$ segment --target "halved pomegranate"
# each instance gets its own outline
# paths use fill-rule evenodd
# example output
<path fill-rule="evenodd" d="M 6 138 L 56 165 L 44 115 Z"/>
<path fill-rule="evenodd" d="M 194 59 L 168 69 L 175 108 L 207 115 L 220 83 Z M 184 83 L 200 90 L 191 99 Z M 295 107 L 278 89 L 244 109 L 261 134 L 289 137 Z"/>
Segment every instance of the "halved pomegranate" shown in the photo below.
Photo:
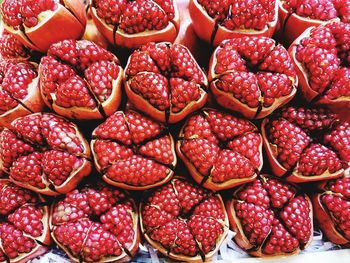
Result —
<path fill-rule="evenodd" d="M 30 191 L 21 188 L 13 184 L 8 179 L 0 179 L 0 262 L 23 263 L 28 261 L 45 253 L 49 248 L 51 242 L 49 224 L 50 217 L 48 205 L 42 197 Z"/>
<path fill-rule="evenodd" d="M 303 108 L 287 107 L 269 118 L 264 120 L 262 124 L 262 132 L 264 145 L 273 173 L 277 176 L 284 177 L 287 181 L 296 182 L 306 182 L 331 179 L 342 176 L 346 170 L 350 168 L 350 123 L 339 121 L 336 115 L 322 108 Z"/>
<path fill-rule="evenodd" d="M 276 43 L 273 39 L 265 37 L 244 37 L 236 39 L 224 40 L 212 55 L 210 63 L 208 77 L 210 84 L 210 88 L 219 104 L 228 109 L 239 112 L 244 116 L 251 119 L 256 118 L 262 118 L 272 113 L 275 109 L 284 105 L 290 101 L 295 95 L 298 82 L 293 63 L 286 49 L 281 45 Z"/>
<path fill-rule="evenodd" d="M 48 195 L 57 195 L 68 192 L 75 188 L 82 179 L 90 173 L 92 165 L 89 160 L 90 154 L 90 149 L 87 141 L 83 138 L 76 125 L 59 116 L 49 113 L 36 113 L 16 119 L 11 123 L 12 129 L 3 129 L 0 133 L 0 170 L 8 174 L 11 181 L 22 187 L 30 189 L 36 192 Z"/>
<path fill-rule="evenodd" d="M 350 0 L 279 0 L 279 23 L 284 36 L 291 44 L 297 37 L 309 27 L 318 26 L 326 22 L 337 18 L 344 22 L 350 22 Z"/>
<path fill-rule="evenodd" d="M 136 206 L 134 201 L 127 192 L 99 183 L 93 186 L 88 185 L 81 189 L 74 190 L 66 195 L 63 199 L 58 201 L 53 204 L 51 214 L 51 235 L 54 240 L 68 255 L 75 262 L 125 262 L 132 259 L 138 250 L 140 239 L 140 234 L 138 224 L 138 215 Z"/>
<path fill-rule="evenodd" d="M 48 55 L 42 58 L 39 68 L 40 78 L 40 89 L 45 103 L 57 113 L 68 118 L 83 120 L 97 119 L 101 119 L 111 115 L 116 111 L 119 106 L 121 98 L 121 90 L 123 70 L 119 62 L 118 58 L 108 51 L 94 43 L 86 40 L 66 40 L 53 44 L 48 51 Z"/>
<path fill-rule="evenodd" d="M 314 216 L 324 234 L 333 243 L 350 247 L 350 177 L 344 177 L 342 178 L 326 182 L 319 185 L 321 191 L 313 196 Z"/>
<path fill-rule="evenodd" d="M 199 37 L 205 41 L 217 47 L 224 39 L 236 38 L 244 36 L 262 36 L 271 37 L 275 31 L 278 20 L 278 7 L 277 0 L 270 1 L 262 0 L 216 0 L 212 1 L 204 0 L 190 0 L 189 10 L 193 23 L 194 30 Z"/>
<path fill-rule="evenodd" d="M 172 181 L 167 184 L 156 189 L 147 195 L 146 200 L 140 204 L 140 216 L 141 230 L 146 240 L 155 248 L 168 257 L 177 260 L 189 262 L 200 262 L 209 261 L 213 257 L 220 247 L 228 232 L 228 220 L 224 204 L 220 195 L 204 189 L 180 177 L 175 177 Z"/>
<path fill-rule="evenodd" d="M 108 42 L 107 40 L 97 28 L 92 18 L 90 9 L 87 9 L 87 22 L 84 34 L 82 38 L 82 39 L 91 41 L 95 43 L 104 48 L 107 48 L 109 43 Z"/>
<path fill-rule="evenodd" d="M 9 33 L 5 30 L 3 30 L 0 34 L 0 59 L 14 59 L 25 60 L 29 58 L 29 50 L 13 35 Z"/>
<path fill-rule="evenodd" d="M 239 246 L 245 250 L 251 255 L 259 257 L 284 256 L 296 254 L 307 247 L 311 243 L 313 236 L 313 223 L 312 206 L 311 201 L 307 195 L 302 193 L 296 186 L 274 179 L 267 175 L 260 175 L 260 178 L 248 184 L 240 186 L 234 193 L 232 197 L 226 204 L 231 229 L 237 233 L 234 239 Z"/>
<path fill-rule="evenodd" d="M 247 120 L 236 117 L 230 114 L 211 109 L 205 109 L 191 116 L 180 131 L 179 138 L 176 145 L 176 149 L 177 153 L 188 169 L 195 181 L 204 187 L 216 191 L 230 188 L 254 180 L 261 169 L 263 164 L 262 155 L 262 139 L 255 125 Z"/>
<path fill-rule="evenodd" d="M 38 112 L 43 110 L 45 105 L 40 95 L 39 88 L 39 79 L 37 71 L 37 64 L 18 60 L 6 60 L 0 59 L 0 126 L 5 127 L 10 127 L 11 122 L 16 118 L 30 114 L 34 112 Z"/>
<path fill-rule="evenodd" d="M 137 48 L 149 42 L 157 42 L 166 41 L 173 42 L 178 34 L 180 22 L 178 10 L 175 1 L 171 0 L 92 0 L 91 13 L 94 21 L 98 29 L 106 38 L 109 42 L 115 45 L 132 49 Z"/>
<path fill-rule="evenodd" d="M 41 0 L 37 1 L 33 0 L 4 0 L 1 5 L 1 10 L 2 18 L 4 22 L 4 26 L 7 31 L 16 36 L 16 38 L 26 46 L 30 48 L 44 53 L 47 51 L 51 44 L 66 39 L 78 39 L 83 35 L 86 24 L 86 15 L 83 1 L 79 0 Z"/>
<path fill-rule="evenodd" d="M 168 130 L 161 124 L 133 110 L 129 110 L 125 112 L 118 111 L 95 129 L 92 135 L 91 148 L 94 156 L 95 166 L 98 171 L 103 174 L 103 180 L 112 185 L 127 189 L 138 190 L 151 188 L 165 183 L 170 180 L 173 175 L 177 160 L 174 147 L 174 141 Z"/>
<path fill-rule="evenodd" d="M 319 105 L 326 105 L 333 108 L 347 109 L 349 114 L 350 112 L 350 43 L 350 24 L 339 22 L 332 22 L 316 27 L 308 28 L 301 36 L 297 38 L 289 48 L 289 52 L 296 67 L 300 88 L 304 96 L 307 100 Z"/>
<path fill-rule="evenodd" d="M 203 107 L 207 99 L 207 80 L 206 76 L 190 52 L 185 46 L 178 44 L 173 45 L 169 43 L 164 42 L 160 43 L 149 43 L 132 53 L 125 68 L 124 79 L 126 93 L 130 101 L 135 107 L 153 118 L 162 122 L 175 123 L 183 119 L 192 112 Z"/>

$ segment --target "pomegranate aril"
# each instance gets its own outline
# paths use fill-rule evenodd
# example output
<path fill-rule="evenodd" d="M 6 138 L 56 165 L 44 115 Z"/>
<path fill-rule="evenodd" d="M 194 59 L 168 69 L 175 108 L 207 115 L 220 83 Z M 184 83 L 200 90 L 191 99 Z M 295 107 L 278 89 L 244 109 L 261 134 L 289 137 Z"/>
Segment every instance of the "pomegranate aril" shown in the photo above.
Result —
<path fill-rule="evenodd" d="M 332 131 L 324 136 L 324 142 L 331 147 L 336 150 L 341 160 L 345 162 L 346 163 L 350 163 L 350 123 L 346 122 L 336 125 L 336 127 Z M 346 168 L 348 164 L 345 164 Z"/>
<path fill-rule="evenodd" d="M 197 101 L 200 97 L 200 90 L 196 83 L 192 81 L 192 82 L 187 81 L 180 78 L 171 78 L 169 83 L 171 87 L 171 111 L 177 113 L 175 112 L 179 112 L 189 105 L 192 101 Z"/>
<path fill-rule="evenodd" d="M 216 196 L 211 196 L 204 200 L 195 207 L 193 211 L 193 215 L 204 217 L 206 217 L 218 220 L 224 220 L 225 218 L 224 209 L 222 206 L 221 200 Z"/>
<path fill-rule="evenodd" d="M 226 72 L 227 71 L 239 71 L 246 72 L 247 70 L 245 61 L 242 59 L 240 55 L 236 50 L 232 49 L 223 48 L 219 48 L 216 54 L 217 63 L 215 66 L 215 73 L 218 74 L 222 74 Z"/>
<path fill-rule="evenodd" d="M 210 125 L 208 121 L 205 117 L 200 114 L 192 116 L 188 119 L 187 125 L 184 127 L 184 131 L 183 131 L 185 140 L 186 139 L 190 139 L 194 138 L 205 139 L 212 143 L 218 143 L 218 141 L 216 137 L 212 131 Z"/>
<path fill-rule="evenodd" d="M 44 144 L 44 139 L 42 134 L 41 133 L 41 116 L 39 115 L 28 115 L 21 118 L 15 120 L 12 124 L 18 134 L 27 141 L 33 144 L 37 144 L 42 145 Z"/>
<path fill-rule="evenodd" d="M 174 157 L 171 138 L 169 136 L 165 136 L 148 142 L 140 147 L 139 149 L 139 153 L 145 157 L 149 157 L 155 160 L 160 163 L 167 165 L 171 165 L 174 161 Z"/>
<path fill-rule="evenodd" d="M 338 179 L 334 182 L 330 182 L 330 190 L 336 193 L 339 193 L 343 195 L 344 197 L 349 198 L 350 198 L 350 177 L 345 177 Z"/>
<path fill-rule="evenodd" d="M 274 208 L 280 209 L 282 208 L 294 197 L 295 193 L 295 189 L 293 189 L 291 185 L 282 183 L 277 180 L 270 178 L 266 178 L 263 180 L 265 180 L 263 184 L 264 189 L 268 192 L 270 199 L 271 206 Z"/>
<path fill-rule="evenodd" d="M 139 51 L 134 51 L 136 52 L 132 53 L 129 59 L 129 64 L 126 70 L 126 74 L 130 77 L 134 76 L 141 72 L 147 72 L 151 73 L 160 74 L 160 70 L 159 70 L 157 65 L 153 59 L 151 58 L 151 54 L 149 54 Z"/>
<path fill-rule="evenodd" d="M 245 201 L 247 203 L 251 203 L 255 205 L 267 208 L 269 207 L 270 199 L 268 195 L 268 193 L 264 188 L 260 180 L 256 180 L 251 183 L 247 184 L 246 184 L 242 190 L 238 192 L 238 196 L 239 200 Z"/>

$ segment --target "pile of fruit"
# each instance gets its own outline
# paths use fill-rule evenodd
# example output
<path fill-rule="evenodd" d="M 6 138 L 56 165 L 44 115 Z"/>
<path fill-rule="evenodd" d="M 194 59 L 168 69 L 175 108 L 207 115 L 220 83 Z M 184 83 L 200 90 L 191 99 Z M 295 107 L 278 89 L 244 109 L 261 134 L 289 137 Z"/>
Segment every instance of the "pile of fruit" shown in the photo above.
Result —
<path fill-rule="evenodd" d="M 335 244 L 350 247 L 350 0 L 178 0 L 3 0 L 0 5 L 2 28 L 0 40 L 0 262 L 26 262 L 45 253 L 50 247 L 58 246 L 75 262 L 108 262 L 133 260 L 141 243 L 146 243 L 165 256 L 180 261 L 197 262 L 212 260 L 232 230 L 234 242 L 251 256 L 266 257 L 296 255 L 309 246 L 313 239 L 313 228 L 321 229 L 327 239 Z"/>

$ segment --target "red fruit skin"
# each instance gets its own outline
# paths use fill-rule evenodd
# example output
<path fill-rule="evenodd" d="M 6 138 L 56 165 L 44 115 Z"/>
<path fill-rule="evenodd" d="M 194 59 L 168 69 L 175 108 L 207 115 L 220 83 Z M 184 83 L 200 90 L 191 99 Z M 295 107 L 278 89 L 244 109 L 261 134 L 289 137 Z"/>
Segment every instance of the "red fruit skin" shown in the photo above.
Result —
<path fill-rule="evenodd" d="M 107 48 L 109 43 L 108 42 L 107 40 L 101 33 L 97 28 L 91 16 L 90 9 L 87 12 L 87 16 L 88 18 L 85 30 L 83 35 L 82 38 L 83 39 L 91 41 L 99 45 L 104 48 Z"/>

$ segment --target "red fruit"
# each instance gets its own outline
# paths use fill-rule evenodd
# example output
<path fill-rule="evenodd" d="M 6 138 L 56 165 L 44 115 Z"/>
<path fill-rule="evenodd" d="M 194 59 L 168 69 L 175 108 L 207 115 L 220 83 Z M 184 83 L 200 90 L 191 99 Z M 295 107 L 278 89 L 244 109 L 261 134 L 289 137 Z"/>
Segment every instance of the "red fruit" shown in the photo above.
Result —
<path fill-rule="evenodd" d="M 115 45 L 134 49 L 149 42 L 174 41 L 179 31 L 179 13 L 176 5 L 173 0 L 159 1 L 161 0 L 139 0 L 135 1 L 125 0 L 93 0 L 91 7 L 91 15 L 96 25 L 99 30 L 109 42 Z"/>
<path fill-rule="evenodd" d="M 313 224 L 312 207 L 311 202 L 308 196 L 299 193 L 296 186 L 274 179 L 267 175 L 260 175 L 260 177 L 254 181 L 240 187 L 233 193 L 233 197 L 226 203 L 231 229 L 237 233 L 234 238 L 238 245 L 250 254 L 254 256 L 261 257 L 296 254 L 306 247 L 311 243 L 313 235 Z"/>
<path fill-rule="evenodd" d="M 68 192 L 75 188 L 82 179 L 89 174 L 92 166 L 89 160 L 90 156 L 90 149 L 86 140 L 83 138 L 76 125 L 56 115 L 48 113 L 37 113 L 18 118 L 11 123 L 12 129 L 5 129 L 0 132 L 0 170 L 8 174 L 11 181 L 22 187 L 30 189 L 36 192 L 48 195 L 57 195 Z"/>
<path fill-rule="evenodd" d="M 141 203 L 140 207 L 141 223 L 141 229 L 146 240 L 163 254 L 173 259 L 183 261 L 190 262 L 209 261 L 215 254 L 218 250 L 228 231 L 228 220 L 224 205 L 220 195 L 203 189 L 199 186 L 195 185 L 180 177 L 175 177 L 171 182 L 156 189 L 147 196 L 145 201 Z"/>
<path fill-rule="evenodd" d="M 51 242 L 49 227 L 49 222 L 50 218 L 48 205 L 44 203 L 45 200 L 40 196 L 30 191 L 21 188 L 13 184 L 8 179 L 0 179 L 0 215 L 1 219 L 0 226 L 0 262 L 12 262 L 17 263 L 22 262 L 26 262 L 43 254 L 47 251 Z"/>
<path fill-rule="evenodd" d="M 192 112 L 202 107 L 206 103 L 207 97 L 207 78 L 188 49 L 184 45 L 161 42 L 163 43 L 149 43 L 133 53 L 129 58 L 128 63 L 125 69 L 124 78 L 126 93 L 130 101 L 137 108 L 155 119 L 163 122 L 174 123 L 180 121 Z"/>
<path fill-rule="evenodd" d="M 86 40 L 66 40 L 53 44 L 48 51 L 48 56 L 42 58 L 39 68 L 40 76 L 40 85 L 42 96 L 46 104 L 57 113 L 68 118 L 84 120 L 97 119 L 101 119 L 114 113 L 119 106 L 121 98 L 121 86 L 123 70 L 119 63 L 118 58 L 108 51 L 94 43 Z"/>
<path fill-rule="evenodd" d="M 268 119 L 265 119 L 262 123 L 262 132 L 264 144 L 273 173 L 277 176 L 284 177 L 287 181 L 296 182 L 306 182 L 331 179 L 342 176 L 350 167 L 350 124 L 346 122 L 342 122 L 338 120 L 336 115 L 322 108 L 303 108 L 287 107 L 278 112 Z"/>
<path fill-rule="evenodd" d="M 177 153 L 185 164 L 195 181 L 204 187 L 216 191 L 231 188 L 237 185 L 254 180 L 262 167 L 262 139 L 255 126 L 247 120 L 238 118 L 232 115 L 212 109 L 204 109 L 189 118 L 181 130 L 179 136 L 176 146 Z"/>
<path fill-rule="evenodd" d="M 94 130 L 92 136 L 91 147 L 94 157 L 95 165 L 98 171 L 103 174 L 103 179 L 108 183 L 112 185 L 127 189 L 138 190 L 151 188 L 165 183 L 170 180 L 173 175 L 173 171 L 177 161 L 174 146 L 173 138 L 163 125 L 135 111 L 130 110 L 125 112 L 119 111 L 111 116 Z"/>
<path fill-rule="evenodd" d="M 140 235 L 138 225 L 138 215 L 134 200 L 124 191 L 98 183 L 97 185 L 91 186 L 88 185 L 81 189 L 74 190 L 66 195 L 63 199 L 58 201 L 53 204 L 51 212 L 52 217 L 50 224 L 52 237 L 62 250 L 63 249 L 74 262 L 84 261 L 85 262 L 106 262 L 125 261 L 129 260 L 135 255 L 138 250 L 140 239 Z"/>
<path fill-rule="evenodd" d="M 90 9 L 88 9 L 87 12 L 87 18 L 88 18 L 85 30 L 82 39 L 91 41 L 97 44 L 102 47 L 107 48 L 108 46 L 108 42 L 107 40 L 101 33 L 97 28 L 92 18 Z"/>
<path fill-rule="evenodd" d="M 296 92 L 296 87 L 298 82 L 292 61 L 288 53 L 282 45 L 278 44 L 271 38 L 253 36 L 255 37 L 245 37 L 223 41 L 217 49 L 213 53 L 210 61 L 208 77 L 211 89 L 217 102 L 224 107 L 231 110 L 239 112 L 249 119 L 265 117 L 271 113 L 277 108 L 282 106 L 289 102 L 294 96 Z"/>
<path fill-rule="evenodd" d="M 350 70 L 349 66 L 350 58 L 350 24 L 339 22 L 331 22 L 324 25 L 307 29 L 304 33 L 297 38 L 289 48 L 289 52 L 295 65 L 300 85 L 299 86 L 305 98 L 309 101 L 319 105 L 326 105 L 335 109 L 350 109 Z"/>
<path fill-rule="evenodd" d="M 13 35 L 4 30 L 2 31 L 0 38 L 0 58 L 7 59 L 25 59 L 29 58 L 29 50 Z"/>
<path fill-rule="evenodd" d="M 44 53 L 47 51 L 51 44 L 66 39 L 78 39 L 83 35 L 87 20 L 83 1 L 77 0 L 62 1 L 54 0 L 6 0 L 2 2 L 1 7 L 2 18 L 4 22 L 5 29 L 16 37 L 24 45 L 30 48 Z"/>

